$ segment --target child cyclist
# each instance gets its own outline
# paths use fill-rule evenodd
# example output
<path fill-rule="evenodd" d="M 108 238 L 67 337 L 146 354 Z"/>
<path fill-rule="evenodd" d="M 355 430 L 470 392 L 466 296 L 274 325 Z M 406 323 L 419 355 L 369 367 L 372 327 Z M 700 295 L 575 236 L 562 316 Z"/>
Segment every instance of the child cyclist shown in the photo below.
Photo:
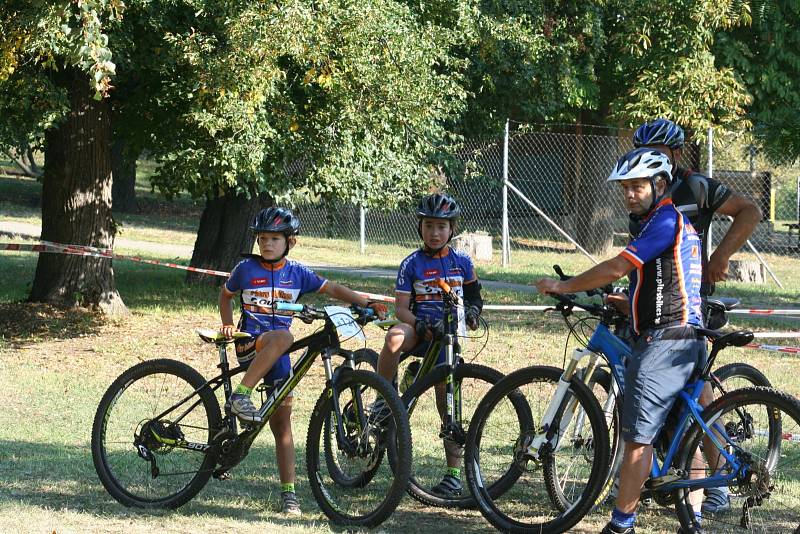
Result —
<path fill-rule="evenodd" d="M 292 320 L 291 314 L 274 310 L 274 304 L 278 302 L 294 303 L 305 293 L 319 292 L 346 302 L 364 307 L 372 307 L 381 318 L 385 315 L 386 308 L 383 304 L 371 302 L 344 286 L 325 280 L 306 267 L 286 257 L 295 244 L 301 221 L 290 210 L 279 206 L 260 210 L 249 229 L 255 233 L 260 255 L 249 254 L 235 268 L 221 290 L 219 298 L 219 309 L 222 322 L 221 333 L 229 339 L 237 328 L 233 323 L 231 299 L 240 293 L 241 311 L 238 330 L 252 334 L 253 339 L 235 344 L 238 361 L 249 368 L 229 399 L 231 411 L 243 424 L 262 423 L 261 418 L 251 399 L 252 390 L 262 378 L 269 389 L 280 386 L 291 375 L 291 362 L 287 351 L 295 339 L 289 331 Z M 291 425 L 292 398 L 291 393 L 269 420 L 276 444 L 276 454 L 281 484 L 282 512 L 296 516 L 301 513 L 294 489 L 295 471 L 295 455 Z"/>
<path fill-rule="evenodd" d="M 421 200 L 418 206 L 418 232 L 424 245 L 404 259 L 399 269 L 396 285 L 396 317 L 402 322 L 388 330 L 378 363 L 378 373 L 389 381 L 395 380 L 401 352 L 410 351 L 413 355 L 423 356 L 427 350 L 434 332 L 442 333 L 443 305 L 441 291 L 435 282 L 438 278 L 446 281 L 465 302 L 465 321 L 472 330 L 477 328 L 482 305 L 480 286 L 471 260 L 467 254 L 453 249 L 448 245 L 455 232 L 455 225 L 461 214 L 461 209 L 455 200 L 447 194 L 433 194 Z M 442 481 L 430 491 L 444 498 L 457 497 L 462 493 L 461 474 L 461 451 L 452 443 L 444 441 L 447 469 Z M 439 384 L 436 389 L 437 405 L 442 413 L 444 404 L 444 384 Z M 444 363 L 444 350 L 439 357 L 439 364 Z"/>

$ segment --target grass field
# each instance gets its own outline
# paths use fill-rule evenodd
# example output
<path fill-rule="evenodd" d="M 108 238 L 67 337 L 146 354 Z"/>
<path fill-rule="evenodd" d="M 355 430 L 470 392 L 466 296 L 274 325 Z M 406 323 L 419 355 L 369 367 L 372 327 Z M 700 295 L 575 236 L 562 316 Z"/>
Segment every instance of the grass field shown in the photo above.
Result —
<path fill-rule="evenodd" d="M 317 508 L 306 483 L 304 444 L 309 413 L 323 386 L 322 366 L 317 364 L 297 389 L 294 430 L 298 453 L 298 489 L 304 513 L 299 519 L 284 519 L 278 512 L 278 482 L 271 435 L 264 431 L 248 457 L 233 472 L 232 481 L 212 481 L 194 500 L 177 511 L 145 512 L 123 508 L 105 492 L 94 473 L 89 446 L 92 419 L 101 395 L 118 374 L 142 360 L 165 356 L 187 362 L 208 377 L 214 372 L 216 353 L 193 334 L 193 328 L 217 326 L 216 288 L 185 286 L 182 272 L 141 264 L 114 262 L 119 290 L 132 315 L 111 323 L 89 312 L 22 303 L 27 294 L 36 264 L 36 255 L 17 253 L 0 254 L 0 388 L 6 392 L 4 408 L 0 414 L 0 532 L 176 532 L 224 532 L 282 528 L 290 532 L 328 532 L 332 529 Z M 554 314 L 486 313 L 491 333 L 484 349 L 480 339 L 467 342 L 465 357 L 506 372 L 531 364 L 562 365 L 566 330 L 562 320 Z M 407 497 L 392 518 L 378 530 L 390 532 L 484 532 L 490 527 L 476 511 L 445 511 L 422 506 Z M 163 217 L 122 218 L 127 238 L 158 243 L 192 244 L 198 207 L 183 198 L 179 216 L 171 216 L 165 206 Z M 304 237 L 293 256 L 306 262 L 391 267 L 408 251 L 390 248 L 372 250 L 367 257 L 358 256 L 355 244 Z M 779 387 L 800 396 L 800 360 L 798 356 L 734 348 L 722 355 L 721 362 L 746 361 L 759 368 Z M 480 266 L 482 276 L 529 282 L 535 276 L 547 274 L 553 262 L 559 262 L 573 272 L 585 266 L 566 254 L 532 255 L 510 275 L 493 265 Z M 787 287 L 785 291 L 727 285 L 724 294 L 737 294 L 747 301 L 769 304 L 797 303 L 800 281 L 789 262 L 781 268 Z M 0 211 L 3 219 L 39 224 L 30 184 L 11 195 L 4 191 L 11 181 L 0 179 Z M 674 532 L 678 524 L 671 509 L 647 509 L 642 514 L 639 532 Z M 336 274 L 333 278 L 352 287 L 377 293 L 390 293 L 393 281 Z M 486 303 L 546 302 L 542 297 L 503 291 L 485 291 Z M 753 319 L 736 321 L 736 326 L 761 329 L 790 328 L 797 323 Z M 606 520 L 607 509 L 579 523 L 576 532 L 598 532 Z M 415 454 L 436 459 L 440 445 L 433 440 L 415 442 Z M 367 345 L 378 350 L 382 341 L 382 331 L 369 326 Z M 296 338 L 311 332 L 311 327 L 299 323 L 293 328 Z M 173 258 L 169 253 L 147 252 L 154 259 Z M 793 340 L 769 340 L 773 343 L 796 344 Z"/>

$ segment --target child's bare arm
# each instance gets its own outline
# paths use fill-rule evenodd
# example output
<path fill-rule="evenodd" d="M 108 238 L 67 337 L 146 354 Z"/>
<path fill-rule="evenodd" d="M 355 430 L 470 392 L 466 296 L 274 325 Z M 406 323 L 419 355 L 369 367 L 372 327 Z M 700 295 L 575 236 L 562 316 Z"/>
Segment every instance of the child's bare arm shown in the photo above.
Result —
<path fill-rule="evenodd" d="M 319 291 L 336 299 L 363 307 L 373 307 L 380 318 L 385 317 L 386 307 L 379 303 L 370 302 L 366 297 L 359 295 L 348 287 L 329 281 Z"/>
<path fill-rule="evenodd" d="M 406 293 L 396 293 L 395 312 L 396 317 L 403 322 L 415 326 L 416 318 L 410 309 L 410 295 Z"/>
<path fill-rule="evenodd" d="M 228 338 L 232 337 L 235 327 L 233 323 L 232 300 L 234 293 L 229 292 L 225 286 L 223 285 L 220 291 L 218 303 L 222 326 L 220 332 Z"/>

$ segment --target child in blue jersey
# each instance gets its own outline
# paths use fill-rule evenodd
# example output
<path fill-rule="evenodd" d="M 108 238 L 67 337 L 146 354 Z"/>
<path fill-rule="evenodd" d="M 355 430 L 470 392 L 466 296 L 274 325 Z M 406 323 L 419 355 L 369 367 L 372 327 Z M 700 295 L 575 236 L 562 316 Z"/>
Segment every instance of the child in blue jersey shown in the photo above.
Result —
<path fill-rule="evenodd" d="M 222 322 L 221 333 L 230 339 L 237 328 L 233 325 L 232 299 L 237 293 L 241 297 L 241 314 L 238 330 L 252 334 L 254 339 L 236 345 L 237 358 L 241 364 L 248 365 L 246 373 L 230 398 L 231 411 L 245 424 L 260 423 L 261 418 L 251 399 L 252 390 L 263 377 L 268 388 L 277 387 L 291 376 L 291 362 L 287 351 L 295 339 L 289 331 L 292 320 L 291 313 L 276 311 L 273 306 L 278 302 L 295 303 L 303 294 L 319 292 L 349 303 L 374 308 L 381 318 L 387 310 L 383 304 L 371 302 L 344 286 L 325 280 L 306 267 L 285 257 L 295 245 L 300 222 L 290 209 L 275 207 L 259 211 L 250 228 L 255 233 L 260 255 L 250 254 L 235 267 L 219 294 L 219 309 Z M 294 515 L 301 513 L 294 489 L 295 471 L 295 456 L 291 424 L 292 397 L 290 394 L 269 420 L 276 444 L 276 454 L 282 488 L 283 512 Z"/>
<path fill-rule="evenodd" d="M 434 194 L 423 199 L 418 206 L 418 232 L 425 245 L 403 260 L 398 273 L 396 285 L 396 317 L 403 322 L 387 331 L 384 346 L 379 356 L 378 371 L 380 375 L 391 381 L 396 379 L 400 353 L 409 351 L 417 355 L 424 355 L 434 332 L 442 330 L 443 308 L 441 290 L 436 284 L 437 278 L 446 281 L 465 302 L 465 322 L 472 330 L 476 329 L 482 306 L 479 283 L 471 260 L 468 255 L 449 247 L 461 210 L 456 201 L 447 194 Z M 441 482 L 431 489 L 433 493 L 445 498 L 457 497 L 462 493 L 461 474 L 461 451 L 459 446 L 445 439 L 444 445 L 447 462 L 447 471 Z M 437 406 L 443 406 L 444 384 L 436 386 Z M 440 357 L 440 363 L 444 361 L 443 353 Z"/>
<path fill-rule="evenodd" d="M 664 424 L 672 406 L 694 371 L 705 363 L 705 342 L 698 338 L 695 328 L 703 326 L 700 293 L 702 273 L 700 239 L 688 219 L 675 208 L 669 194 L 672 166 L 668 157 L 661 152 L 639 147 L 620 158 L 608 181 L 620 183 L 627 210 L 642 219 L 641 230 L 620 254 L 567 281 L 544 279 L 537 281 L 536 286 L 541 293 L 575 293 L 604 286 L 626 275 L 630 278 L 629 296 L 624 305 L 617 300 L 614 305 L 630 312 L 635 338 L 625 372 L 620 427 L 625 446 L 615 507 L 601 534 L 633 534 L 640 492 L 650 473 L 654 441 Z M 695 457 L 690 478 L 703 477 L 703 459 Z M 698 521 L 702 496 L 701 490 L 691 495 Z"/>

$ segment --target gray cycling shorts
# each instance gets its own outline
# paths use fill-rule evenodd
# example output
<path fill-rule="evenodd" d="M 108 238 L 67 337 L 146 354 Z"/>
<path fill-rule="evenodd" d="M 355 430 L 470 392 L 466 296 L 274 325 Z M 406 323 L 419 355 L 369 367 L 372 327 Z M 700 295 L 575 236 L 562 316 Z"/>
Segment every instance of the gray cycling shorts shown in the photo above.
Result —
<path fill-rule="evenodd" d="M 696 367 L 703 365 L 706 359 L 706 344 L 704 340 L 697 340 L 693 326 L 679 326 L 644 332 L 632 346 L 632 353 L 625 370 L 625 389 L 623 398 L 621 420 L 621 433 L 624 441 L 642 444 L 652 444 L 664 424 L 671 409 L 680 392 L 685 386 Z"/>

